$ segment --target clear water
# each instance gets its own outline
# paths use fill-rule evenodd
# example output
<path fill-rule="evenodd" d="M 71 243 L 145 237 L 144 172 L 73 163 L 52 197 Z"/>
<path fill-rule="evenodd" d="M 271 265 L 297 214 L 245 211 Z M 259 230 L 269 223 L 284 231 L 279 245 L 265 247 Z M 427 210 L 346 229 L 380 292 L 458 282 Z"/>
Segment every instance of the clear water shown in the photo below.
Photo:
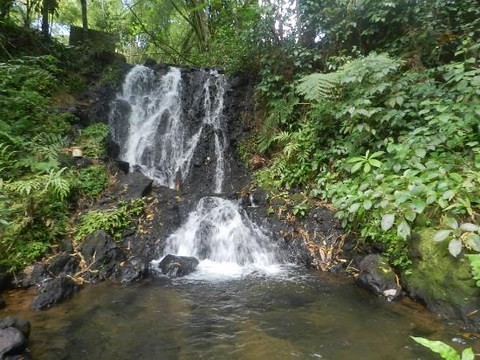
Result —
<path fill-rule="evenodd" d="M 18 291 L 6 297 L 10 306 L 0 312 L 1 316 L 11 315 L 24 316 L 32 321 L 31 348 L 34 359 L 218 359 L 363 359 L 367 360 L 404 359 L 439 359 L 409 339 L 409 335 L 418 335 L 450 341 L 452 337 L 434 317 L 413 304 L 391 303 L 375 298 L 352 285 L 351 280 L 331 274 L 311 273 L 301 269 L 291 268 L 277 276 L 256 275 L 213 281 L 198 280 L 193 277 L 180 279 L 168 284 L 159 279 L 146 281 L 125 288 L 105 283 L 88 287 L 69 301 L 47 311 L 35 312 L 28 310 L 28 300 L 18 298 Z"/>

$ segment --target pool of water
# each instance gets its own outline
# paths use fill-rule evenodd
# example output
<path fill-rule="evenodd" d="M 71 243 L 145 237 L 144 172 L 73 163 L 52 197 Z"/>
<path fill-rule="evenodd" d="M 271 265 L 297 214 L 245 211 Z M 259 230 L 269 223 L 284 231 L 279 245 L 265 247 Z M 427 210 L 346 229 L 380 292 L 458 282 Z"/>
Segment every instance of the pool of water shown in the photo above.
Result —
<path fill-rule="evenodd" d="M 201 279 L 193 277 L 171 281 L 164 279 L 152 279 L 129 286 L 121 286 L 105 283 L 87 287 L 72 299 L 47 311 L 35 312 L 29 310 L 29 296 L 23 296 L 18 291 L 7 294 L 6 299 L 9 306 L 0 312 L 0 316 L 12 315 L 27 318 L 32 322 L 31 349 L 34 359 L 276 359 L 383 359 L 439 359 L 435 355 L 413 342 L 408 336 L 414 335 L 450 341 L 455 335 L 433 316 L 414 303 L 388 303 L 371 295 L 352 285 L 352 280 L 341 276 L 296 269 L 291 269 L 273 276 L 254 274 L 238 278 Z"/>

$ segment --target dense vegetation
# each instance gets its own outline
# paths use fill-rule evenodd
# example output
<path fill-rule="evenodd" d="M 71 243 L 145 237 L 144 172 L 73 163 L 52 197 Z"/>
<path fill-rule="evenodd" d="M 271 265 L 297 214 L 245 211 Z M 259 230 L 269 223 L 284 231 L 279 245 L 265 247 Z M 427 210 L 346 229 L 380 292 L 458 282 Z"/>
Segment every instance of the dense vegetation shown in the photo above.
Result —
<path fill-rule="evenodd" d="M 469 252 L 476 279 L 480 279 L 480 261 L 476 252 L 480 251 L 479 218 L 480 196 L 480 4 L 478 0 L 393 0 L 264 1 L 236 0 L 141 0 L 134 2 L 104 1 L 100 4 L 84 2 L 41 0 L 35 2 L 3 1 L 0 11 L 2 27 L 43 23 L 59 25 L 77 25 L 118 34 L 116 47 L 132 61 L 140 61 L 148 57 L 164 62 L 223 67 L 229 72 L 255 74 L 259 80 L 256 89 L 256 112 L 250 120 L 255 131 L 239 148 L 243 159 L 263 166 L 256 174 L 257 182 L 272 191 L 302 191 L 309 200 L 327 200 L 333 204 L 344 227 L 365 242 L 379 244 L 398 268 L 408 269 L 410 262 L 408 247 L 414 236 L 424 228 L 436 228 L 435 239 L 454 256 Z M 17 57 L 18 49 L 5 32 L 0 37 L 3 62 L 0 66 L 0 134 L 2 250 L 10 253 L 7 263 L 16 268 L 42 254 L 48 244 L 66 232 L 69 199 L 77 192 L 96 196 L 104 188 L 95 182 L 102 168 L 90 168 L 80 175 L 85 181 L 75 182 L 78 176 L 61 161 L 66 136 L 72 137 L 71 120 L 54 110 L 56 86 L 65 87 L 61 70 L 66 57 Z M 294 215 L 306 214 L 310 201 L 303 201 L 294 207 Z M 70 92 L 85 80 L 78 77 L 67 86 Z M 101 139 L 105 133 L 93 131 L 93 139 Z M 42 27 L 45 38 L 49 36 L 49 26 Z"/>

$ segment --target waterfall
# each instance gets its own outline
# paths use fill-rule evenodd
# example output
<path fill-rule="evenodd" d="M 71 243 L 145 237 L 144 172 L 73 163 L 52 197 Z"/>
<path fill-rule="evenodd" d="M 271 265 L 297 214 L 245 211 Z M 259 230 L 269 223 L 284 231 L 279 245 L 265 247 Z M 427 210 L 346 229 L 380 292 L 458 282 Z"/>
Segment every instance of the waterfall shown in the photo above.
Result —
<path fill-rule="evenodd" d="M 173 67 L 160 76 L 153 69 L 143 66 L 135 66 L 127 75 L 121 92 L 117 97 L 110 121 L 113 139 L 120 145 L 120 159 L 129 163 L 132 171 L 138 169 L 159 184 L 175 189 L 177 181 L 192 183 L 190 189 L 197 194 L 223 192 L 226 170 L 226 152 L 228 148 L 224 115 L 224 101 L 227 85 L 226 77 L 215 71 L 195 70 L 186 71 Z M 213 196 L 202 197 L 182 226 L 167 238 L 163 245 L 163 257 L 169 254 L 197 257 L 201 262 L 195 274 L 202 276 L 237 276 L 259 271 L 266 274 L 278 273 L 282 260 L 276 245 L 263 230 L 251 221 L 244 210 L 236 202 Z M 208 187 L 198 188 L 205 183 Z"/>
<path fill-rule="evenodd" d="M 120 146 L 120 159 L 129 163 L 131 169 L 138 169 L 147 176 L 155 180 L 157 184 L 175 188 L 178 182 L 184 182 L 190 174 L 193 159 L 199 143 L 209 127 L 213 130 L 214 136 L 215 159 L 216 163 L 211 191 L 218 193 L 222 192 L 225 173 L 225 158 L 226 138 L 224 132 L 223 115 L 226 81 L 225 76 L 215 71 L 201 71 L 201 76 L 205 79 L 203 87 L 195 93 L 187 95 L 193 98 L 189 104 L 185 104 L 185 88 L 181 69 L 172 66 L 164 76 L 158 76 L 155 71 L 145 66 L 137 65 L 127 74 L 121 92 L 117 97 L 117 104 L 126 103 L 130 109 L 125 124 L 118 120 L 114 111 L 110 121 L 113 138 Z M 195 101 L 202 98 L 201 120 L 188 122 L 187 118 L 190 112 L 194 112 Z M 128 131 L 121 129 L 125 125 Z"/>
<path fill-rule="evenodd" d="M 201 260 L 201 264 L 211 273 L 224 273 L 229 271 L 234 273 L 244 273 L 246 269 L 251 270 L 274 271 L 278 270 L 277 266 L 280 260 L 276 246 L 263 230 L 251 221 L 237 204 L 231 201 L 216 197 L 204 197 L 199 201 L 195 210 L 189 214 L 187 221 L 174 233 L 167 238 L 163 255 L 172 254 L 183 256 L 192 256 Z"/>

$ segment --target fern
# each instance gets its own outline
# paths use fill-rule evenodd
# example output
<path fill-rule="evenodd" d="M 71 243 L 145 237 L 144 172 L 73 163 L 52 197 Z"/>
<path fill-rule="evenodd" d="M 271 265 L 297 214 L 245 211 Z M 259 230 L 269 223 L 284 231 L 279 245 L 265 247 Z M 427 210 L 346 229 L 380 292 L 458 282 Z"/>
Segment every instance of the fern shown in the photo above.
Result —
<path fill-rule="evenodd" d="M 302 78 L 297 88 L 298 93 L 304 96 L 306 100 L 311 101 L 317 101 L 321 99 L 327 100 L 332 99 L 336 97 L 336 91 L 338 87 L 339 83 L 339 74 L 338 72 L 324 74 L 322 73 L 316 73 L 308 75 Z"/>

